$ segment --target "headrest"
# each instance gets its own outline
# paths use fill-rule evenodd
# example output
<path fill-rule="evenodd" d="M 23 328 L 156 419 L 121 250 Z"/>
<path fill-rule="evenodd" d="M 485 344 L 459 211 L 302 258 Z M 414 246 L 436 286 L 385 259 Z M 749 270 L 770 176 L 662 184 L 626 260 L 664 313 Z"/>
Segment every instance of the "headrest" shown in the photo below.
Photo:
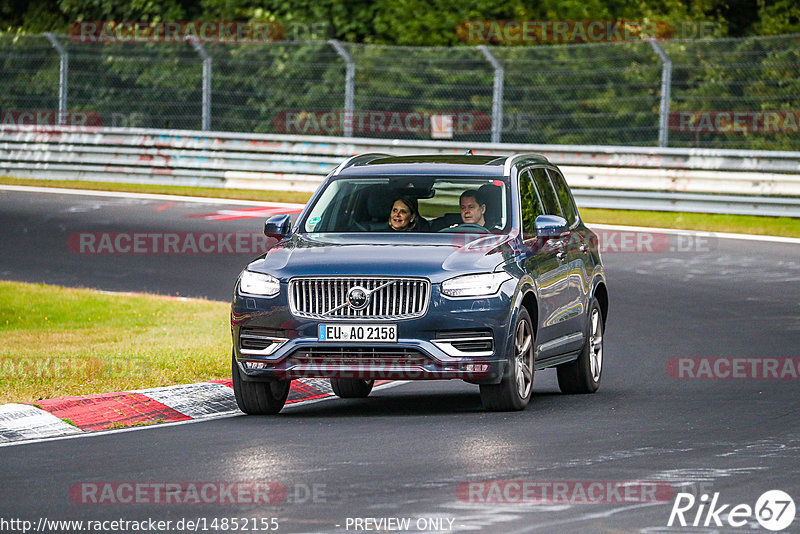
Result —
<path fill-rule="evenodd" d="M 501 214 L 502 199 L 501 198 L 502 188 L 491 184 L 483 184 L 478 190 L 486 204 L 486 211 L 485 216 L 493 218 L 499 218 Z"/>
<path fill-rule="evenodd" d="M 378 186 L 371 189 L 367 198 L 367 209 L 370 219 L 384 219 L 388 220 L 392 206 L 392 193 L 383 186 Z"/>

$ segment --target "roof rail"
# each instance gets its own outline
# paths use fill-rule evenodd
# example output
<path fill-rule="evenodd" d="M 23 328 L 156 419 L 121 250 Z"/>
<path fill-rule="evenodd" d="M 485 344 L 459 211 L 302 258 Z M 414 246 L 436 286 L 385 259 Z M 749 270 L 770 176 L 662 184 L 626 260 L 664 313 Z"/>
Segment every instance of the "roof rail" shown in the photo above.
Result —
<path fill-rule="evenodd" d="M 350 157 L 342 163 L 334 170 L 333 175 L 334 176 L 338 175 L 343 170 L 348 167 L 361 163 L 366 163 L 384 157 L 391 157 L 391 154 L 379 153 L 365 153 Z"/>
<path fill-rule="evenodd" d="M 546 159 L 542 154 L 534 153 L 523 153 L 519 154 L 515 154 L 507 157 L 504 164 L 504 176 L 510 177 L 510 171 L 513 164 L 518 161 L 529 158 L 542 159 Z"/>

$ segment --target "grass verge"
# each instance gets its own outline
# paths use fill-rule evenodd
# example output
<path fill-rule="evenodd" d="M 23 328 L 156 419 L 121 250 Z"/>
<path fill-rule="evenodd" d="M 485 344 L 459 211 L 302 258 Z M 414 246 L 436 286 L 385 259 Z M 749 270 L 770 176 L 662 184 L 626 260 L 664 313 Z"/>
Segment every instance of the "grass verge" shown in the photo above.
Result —
<path fill-rule="evenodd" d="M 800 219 L 787 217 L 768 217 L 737 215 L 710 214 L 679 212 L 655 212 L 649 211 L 615 210 L 581 208 L 580 213 L 590 226 L 593 223 L 680 229 L 716 232 L 723 232 L 790 237 L 800 237 Z"/>
<path fill-rule="evenodd" d="M 588 224 L 596 223 L 681 229 L 717 232 L 725 232 L 792 237 L 800 237 L 800 219 L 785 217 L 768 217 L 677 212 L 663 212 L 582 208 L 580 212 Z M 27 179 L 0 176 L 0 184 L 95 190 L 151 193 L 276 202 L 306 203 L 310 197 L 311 193 L 191 187 L 158 185 Z"/>
<path fill-rule="evenodd" d="M 0 403 L 29 402 L 68 395 L 79 395 L 155 387 L 229 377 L 230 355 L 229 303 L 195 299 L 179 299 L 143 294 L 112 294 L 86 289 L 72 289 L 46 285 L 0 281 L 0 337 L 3 341 L 0 351 Z"/>

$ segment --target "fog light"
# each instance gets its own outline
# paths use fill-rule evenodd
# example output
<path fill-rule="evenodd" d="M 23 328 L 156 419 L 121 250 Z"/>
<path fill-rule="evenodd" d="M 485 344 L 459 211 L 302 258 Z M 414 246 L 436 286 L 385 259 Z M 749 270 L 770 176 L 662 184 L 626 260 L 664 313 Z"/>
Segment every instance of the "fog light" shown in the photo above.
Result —
<path fill-rule="evenodd" d="M 245 361 L 244 364 L 246 368 L 251 369 L 267 369 L 272 367 L 272 363 L 257 361 Z"/>

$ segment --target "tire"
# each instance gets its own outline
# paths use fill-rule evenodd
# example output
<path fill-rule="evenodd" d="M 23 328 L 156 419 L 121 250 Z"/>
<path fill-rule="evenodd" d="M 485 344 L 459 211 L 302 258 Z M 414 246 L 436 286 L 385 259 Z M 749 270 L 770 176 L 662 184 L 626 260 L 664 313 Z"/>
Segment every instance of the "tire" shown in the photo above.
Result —
<path fill-rule="evenodd" d="M 330 381 L 333 391 L 339 398 L 366 398 L 370 393 L 374 384 L 374 380 L 354 379 L 341 379 L 331 378 Z"/>
<path fill-rule="evenodd" d="M 603 356 L 603 342 L 604 320 L 599 302 L 593 298 L 590 306 L 588 330 L 589 334 L 578 358 L 571 362 L 557 366 L 558 385 L 561 391 L 568 394 L 584 394 L 596 392 L 599 387 L 602 374 Z"/>
<path fill-rule="evenodd" d="M 249 415 L 262 415 L 277 414 L 284 407 L 290 388 L 291 380 L 277 380 L 270 382 L 249 382 L 242 379 L 235 357 L 232 357 L 232 369 L 233 387 L 237 404 L 241 411 Z"/>
<path fill-rule="evenodd" d="M 530 318 L 526 309 L 522 307 L 519 311 L 513 331 L 513 342 L 509 350 L 508 363 L 500 384 L 480 384 L 481 401 L 485 409 L 489 411 L 514 411 L 523 410 L 531 399 L 534 374 L 534 346 L 535 336 Z"/>

